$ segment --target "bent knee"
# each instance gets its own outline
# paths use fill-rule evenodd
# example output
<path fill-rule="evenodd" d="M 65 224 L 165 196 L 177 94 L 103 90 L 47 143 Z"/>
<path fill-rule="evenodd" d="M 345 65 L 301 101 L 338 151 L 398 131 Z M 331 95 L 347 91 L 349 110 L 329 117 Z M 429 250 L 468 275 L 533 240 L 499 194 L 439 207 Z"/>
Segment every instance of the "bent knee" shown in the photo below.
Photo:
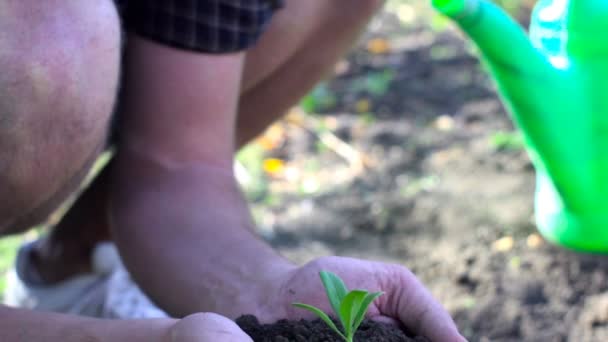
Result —
<path fill-rule="evenodd" d="M 98 151 L 106 138 L 109 119 L 113 109 L 118 79 L 120 52 L 120 31 L 118 18 L 112 0 L 18 0 L 0 0 L 0 199 L 0 231 L 6 228 L 9 222 L 16 222 L 38 208 L 46 207 L 64 191 L 68 183 L 74 187 Z"/>
<path fill-rule="evenodd" d="M 342 0 L 338 1 L 333 1 L 328 3 L 328 5 L 332 6 L 332 10 L 328 12 L 341 17 L 351 18 L 355 20 L 367 20 L 377 12 L 380 7 L 384 4 L 385 0 L 357 0 L 355 3 L 351 0 Z"/>
<path fill-rule="evenodd" d="M 370 15 L 376 13 L 378 9 L 384 5 L 385 1 L 386 0 L 361 0 L 360 2 L 361 4 L 364 8 Z"/>

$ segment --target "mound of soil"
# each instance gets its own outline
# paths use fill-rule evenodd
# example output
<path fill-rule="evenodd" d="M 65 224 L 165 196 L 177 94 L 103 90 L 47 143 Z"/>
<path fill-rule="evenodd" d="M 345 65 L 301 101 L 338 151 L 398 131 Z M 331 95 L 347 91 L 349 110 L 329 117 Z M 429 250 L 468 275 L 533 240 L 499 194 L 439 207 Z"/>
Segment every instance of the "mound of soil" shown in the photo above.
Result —
<path fill-rule="evenodd" d="M 342 342 L 344 341 L 322 321 L 318 319 L 313 321 L 308 321 L 304 320 L 296 321 L 281 320 L 273 324 L 261 325 L 255 316 L 247 315 L 237 319 L 236 323 L 256 342 Z M 355 341 L 362 342 L 426 342 L 430 340 L 420 336 L 409 337 L 397 327 L 369 320 L 364 320 L 357 332 L 355 336 Z"/>

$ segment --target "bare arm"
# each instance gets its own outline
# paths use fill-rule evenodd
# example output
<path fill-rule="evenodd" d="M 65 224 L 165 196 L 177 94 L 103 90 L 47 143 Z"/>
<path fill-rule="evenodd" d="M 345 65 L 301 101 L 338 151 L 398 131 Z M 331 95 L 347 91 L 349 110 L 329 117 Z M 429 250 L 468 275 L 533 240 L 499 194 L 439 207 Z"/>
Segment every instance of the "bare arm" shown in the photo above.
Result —
<path fill-rule="evenodd" d="M 15 309 L 0 305 L 0 341 L 17 341 L 38 342 L 55 341 L 72 342 L 91 341 L 108 342 L 121 341 L 144 342 L 169 342 L 168 338 L 169 332 L 175 321 L 170 319 L 122 321 L 102 320 L 50 313 L 46 313 Z"/>
<path fill-rule="evenodd" d="M 234 127 L 244 54 L 213 56 L 175 50 L 132 36 L 127 59 L 126 102 L 123 144 L 117 156 L 112 211 L 114 235 L 127 265 L 137 280 L 158 304 L 176 316 L 199 311 L 212 311 L 232 317 L 245 313 L 257 314 L 267 306 L 279 307 L 259 293 L 271 293 L 276 279 L 292 269 L 292 265 L 276 255 L 272 249 L 254 236 L 249 212 L 232 174 Z"/>

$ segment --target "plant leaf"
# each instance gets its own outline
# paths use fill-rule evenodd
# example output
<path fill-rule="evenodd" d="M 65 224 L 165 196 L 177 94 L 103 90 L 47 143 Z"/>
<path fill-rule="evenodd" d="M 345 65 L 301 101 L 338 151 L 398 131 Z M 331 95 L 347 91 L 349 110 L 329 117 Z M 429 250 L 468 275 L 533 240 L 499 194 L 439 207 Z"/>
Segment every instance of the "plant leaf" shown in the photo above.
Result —
<path fill-rule="evenodd" d="M 319 317 L 321 319 L 333 330 L 341 337 L 346 341 L 348 341 L 347 337 L 341 332 L 327 314 L 321 310 L 313 306 L 305 304 L 299 303 L 293 303 L 292 305 L 299 308 L 307 310 L 313 313 Z"/>
<path fill-rule="evenodd" d="M 355 332 L 356 332 L 363 320 L 370 304 L 376 299 L 380 296 L 383 295 L 383 292 L 376 292 L 374 293 L 367 293 L 363 300 L 357 313 L 354 319 L 354 323 L 352 328 L 354 333 Z"/>
<path fill-rule="evenodd" d="M 319 273 L 322 282 L 325 288 L 327 296 L 334 312 L 336 316 L 340 317 L 340 305 L 344 298 L 347 294 L 348 290 L 341 278 L 335 274 L 331 272 L 326 271 L 322 271 Z"/>
<path fill-rule="evenodd" d="M 353 326 L 355 317 L 359 310 L 363 301 L 369 292 L 361 290 L 354 290 L 349 292 L 341 303 L 340 306 L 340 320 L 343 325 L 344 330 L 347 337 L 351 338 L 354 334 Z"/>

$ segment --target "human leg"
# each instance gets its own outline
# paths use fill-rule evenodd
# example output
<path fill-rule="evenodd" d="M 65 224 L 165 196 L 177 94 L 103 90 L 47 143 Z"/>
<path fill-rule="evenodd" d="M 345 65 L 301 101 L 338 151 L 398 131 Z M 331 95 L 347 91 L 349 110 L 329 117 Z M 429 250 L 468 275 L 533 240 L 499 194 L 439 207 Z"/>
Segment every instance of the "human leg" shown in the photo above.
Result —
<path fill-rule="evenodd" d="M 106 138 L 108 124 L 113 105 L 117 85 L 119 61 L 119 28 L 114 6 L 109 0 L 81 1 L 50 0 L 46 1 L 0 0 L 0 113 L 0 196 L 3 200 L 0 206 L 0 234 L 15 233 L 26 229 L 42 220 L 70 193 L 76 188 L 101 149 Z"/>
<path fill-rule="evenodd" d="M 237 146 L 241 147 L 263 131 L 266 127 L 279 118 L 302 97 L 323 77 L 329 72 L 341 56 L 345 54 L 376 11 L 383 4 L 383 0 L 311 0 L 307 1 L 287 0 L 284 9 L 277 13 L 265 34 L 256 46 L 248 52 L 243 80 L 243 85 L 238 117 Z"/>
<path fill-rule="evenodd" d="M 111 239 L 108 227 L 107 205 L 109 177 L 111 166 L 110 162 L 96 177 L 89 187 L 85 189 L 59 222 L 50 229 L 48 233 L 32 246 L 30 257 L 31 263 L 40 282 L 47 284 L 58 283 L 76 274 L 92 273 L 93 267 L 91 260 L 94 249 L 100 242 L 107 241 Z"/>

